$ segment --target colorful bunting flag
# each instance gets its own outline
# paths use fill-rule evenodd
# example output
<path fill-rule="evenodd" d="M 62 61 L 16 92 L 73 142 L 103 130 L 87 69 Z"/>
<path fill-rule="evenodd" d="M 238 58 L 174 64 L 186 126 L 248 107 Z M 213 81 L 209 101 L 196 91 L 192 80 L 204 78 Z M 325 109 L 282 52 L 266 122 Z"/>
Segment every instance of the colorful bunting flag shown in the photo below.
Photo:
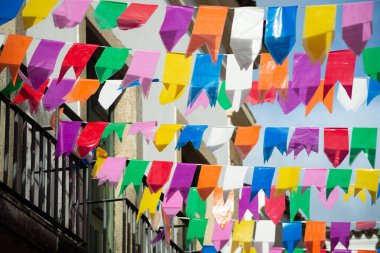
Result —
<path fill-rule="evenodd" d="M 162 41 L 167 51 L 170 53 L 175 46 L 182 37 L 182 36 L 186 34 L 194 12 L 194 8 L 189 6 L 173 6 L 167 5 L 164 20 L 161 26 L 159 33 Z"/>
<path fill-rule="evenodd" d="M 198 180 L 198 184 L 197 187 L 200 198 L 201 197 L 203 201 L 205 201 L 209 195 L 213 192 L 214 188 L 218 186 L 219 177 L 221 172 L 222 166 L 216 165 L 202 165 L 201 168 Z"/>
<path fill-rule="evenodd" d="M 378 82 L 375 80 L 371 78 L 370 79 L 368 88 L 367 105 L 367 106 L 371 103 L 373 99 L 380 95 L 380 82 Z"/>
<path fill-rule="evenodd" d="M 158 190 L 157 192 L 151 192 L 149 188 L 147 186 L 144 190 L 139 207 L 137 216 L 136 217 L 136 223 L 137 223 L 145 211 L 149 210 L 151 217 L 156 213 L 157 207 L 159 203 L 162 192 L 162 190 Z"/>
<path fill-rule="evenodd" d="M 312 151 L 316 153 L 318 153 L 319 140 L 319 128 L 312 128 L 308 127 L 310 128 L 296 128 L 290 140 L 288 147 L 287 155 L 289 155 L 293 150 L 294 152 L 294 159 L 296 159 L 299 153 L 303 150 L 305 150 L 308 156 L 309 156 Z"/>
<path fill-rule="evenodd" d="M 182 210 L 182 206 L 184 201 L 183 197 L 179 191 L 175 191 L 169 198 L 166 194 L 164 197 L 164 199 L 162 203 L 162 210 L 168 218 L 170 222 L 171 224 L 173 219 L 178 213 L 178 212 Z"/>
<path fill-rule="evenodd" d="M 239 222 L 242 220 L 246 212 L 248 211 L 254 216 L 255 220 L 259 220 L 259 211 L 258 202 L 258 198 L 257 194 L 253 199 L 250 198 L 251 192 L 251 187 L 247 186 L 241 189 L 241 191 L 239 201 L 239 205 L 238 216 Z"/>
<path fill-rule="evenodd" d="M 56 4 L 57 4 L 58 0 L 29 0 L 24 8 L 22 12 L 23 21 L 25 30 L 26 29 L 28 29 L 45 19 Z"/>
<path fill-rule="evenodd" d="M 299 210 L 302 210 L 303 214 L 305 215 L 307 219 L 310 219 L 310 188 L 308 188 L 303 191 L 302 190 L 302 186 L 298 186 L 298 190 L 296 191 L 292 191 L 290 194 L 289 200 L 290 204 L 290 221 L 293 221 Z"/>
<path fill-rule="evenodd" d="M 126 169 L 120 189 L 119 193 L 119 197 L 120 197 L 126 188 L 132 183 L 134 187 L 137 196 L 144 176 L 144 174 L 149 164 L 149 161 L 141 160 L 133 159 L 135 160 L 129 160 Z"/>
<path fill-rule="evenodd" d="M 289 128 L 282 128 L 268 127 L 265 129 L 264 142 L 263 153 L 264 159 L 264 163 L 269 161 L 269 159 L 271 156 L 273 152 L 274 148 L 277 148 L 281 154 L 285 154 L 287 151 L 287 141 Z"/>
<path fill-rule="evenodd" d="M 64 47 L 65 43 L 60 41 L 46 40 L 42 39 L 35 50 L 27 68 L 31 84 L 34 90 L 38 90 L 49 78 L 52 73 L 53 73 L 57 58 L 62 48 Z"/>
<path fill-rule="evenodd" d="M 76 78 L 78 79 L 83 70 L 86 66 L 89 60 L 95 51 L 98 47 L 98 45 L 86 44 L 78 43 L 74 43 L 70 48 L 63 59 L 61 68 L 58 80 L 60 81 L 71 67 L 72 67 L 75 73 Z"/>
<path fill-rule="evenodd" d="M 248 166 L 226 166 L 225 171 L 223 177 L 224 177 L 223 184 L 222 183 L 223 190 L 229 190 L 242 188 L 244 181 L 244 179 L 248 169 Z"/>
<path fill-rule="evenodd" d="M 55 26 L 61 29 L 64 28 L 72 28 L 80 24 L 84 17 L 89 6 L 92 2 L 94 0 L 64 0 L 61 5 L 56 8 L 52 13 Z"/>
<path fill-rule="evenodd" d="M 337 5 L 317 5 L 315 6 L 306 6 L 305 11 L 304 25 L 303 32 L 303 46 L 309 58 L 314 65 L 317 61 L 322 65 L 330 49 L 335 37 L 335 24 Z"/>
<path fill-rule="evenodd" d="M 122 81 L 120 80 L 106 80 L 101 89 L 99 94 L 98 99 L 99 104 L 103 107 L 104 110 L 108 110 L 118 98 L 122 93 L 123 91 L 120 87 Z"/>
<path fill-rule="evenodd" d="M 121 122 L 119 123 L 109 123 L 105 129 L 101 137 L 101 139 L 102 141 L 106 139 L 108 136 L 114 132 L 115 132 L 120 141 L 121 142 L 122 142 L 123 134 L 125 128 L 127 123 L 125 122 Z"/>
<path fill-rule="evenodd" d="M 157 125 L 157 121 L 147 121 L 145 122 L 139 122 L 133 123 L 130 127 L 128 131 L 128 135 L 136 135 L 139 131 L 143 135 L 147 143 L 149 144 L 150 140 L 154 141 L 155 139 L 155 129 Z"/>
<path fill-rule="evenodd" d="M 349 222 L 331 222 L 330 236 L 331 248 L 333 252 L 339 242 L 340 242 L 347 250 L 349 246 L 349 242 L 351 235 L 350 227 L 351 223 Z"/>
<path fill-rule="evenodd" d="M 255 221 L 251 220 L 242 220 L 241 222 L 235 221 L 234 228 L 233 227 L 232 245 L 231 252 L 236 252 L 234 251 L 238 248 L 237 247 L 241 246 L 245 252 L 250 252 L 255 224 Z"/>
<path fill-rule="evenodd" d="M 55 156 L 57 157 L 63 155 L 68 157 L 74 148 L 78 135 L 79 131 L 81 127 L 81 122 L 77 121 L 61 121 L 59 127 L 58 132 L 57 143 L 55 151 Z"/>
<path fill-rule="evenodd" d="M 214 246 L 217 251 L 221 251 L 224 246 L 229 242 L 232 232 L 232 230 L 234 223 L 232 220 L 223 228 L 221 228 L 215 221 L 214 228 L 212 237 L 212 241 Z"/>
<path fill-rule="evenodd" d="M 234 212 L 234 191 L 230 190 L 227 197 L 226 201 L 224 201 L 223 192 L 223 188 L 217 186 L 214 190 L 213 203 L 213 207 L 212 212 L 216 222 L 221 228 L 224 228 L 230 221 Z"/>
<path fill-rule="evenodd" d="M 98 4 L 93 14 L 93 16 L 98 25 L 100 29 L 104 30 L 105 29 L 111 29 L 117 27 L 117 19 L 124 11 L 127 8 L 128 4 L 126 3 L 109 1 L 107 0 L 101 0 Z"/>
<path fill-rule="evenodd" d="M 281 109 L 284 114 L 288 114 L 298 107 L 302 102 L 302 101 L 299 97 L 295 91 L 295 90 L 293 87 L 292 81 L 289 81 L 288 93 L 287 96 L 280 94 L 277 97 L 278 104 L 280 105 Z"/>
<path fill-rule="evenodd" d="M 68 94 L 74 85 L 76 81 L 75 79 L 62 79 L 59 83 L 58 79 L 53 79 L 48 89 L 45 94 L 42 98 L 43 105 L 45 110 L 47 111 L 51 111 L 56 108 L 65 103 L 64 97 Z"/>
<path fill-rule="evenodd" d="M 327 157 L 332 164 L 334 168 L 340 165 L 341 163 L 345 158 L 348 154 L 349 150 L 349 146 L 348 129 L 346 128 L 324 128 L 324 151 Z"/>
<path fill-rule="evenodd" d="M 298 184 L 301 168 L 302 167 L 279 167 L 278 170 L 278 175 L 276 185 L 276 190 L 278 194 L 281 194 L 285 192 L 285 191 L 289 191 L 290 193 L 293 191 L 297 191 Z"/>
<path fill-rule="evenodd" d="M 350 185 L 351 176 L 352 174 L 352 170 L 346 169 L 330 169 L 329 172 L 326 185 L 326 198 L 328 199 L 330 194 L 336 187 L 340 187 L 345 193 L 347 193 Z"/>
<path fill-rule="evenodd" d="M 12 20 L 16 17 L 18 13 L 21 8 L 24 1 L 22 0 L 15 0 L 10 2 L 4 1 L 3 0 L 0 4 L 0 25 L 2 25 Z"/>
<path fill-rule="evenodd" d="M 325 222 L 311 221 L 307 221 L 306 223 L 306 227 L 304 239 L 305 246 L 308 252 L 313 253 L 320 253 L 320 252 L 323 247 L 325 243 L 326 230 L 326 226 Z"/>
<path fill-rule="evenodd" d="M 265 37 L 264 41 L 267 49 L 277 64 L 282 64 L 292 49 L 295 43 L 296 39 L 296 30 L 297 6 L 287 6 L 285 7 L 268 7 L 267 12 L 267 20 L 265 30 Z"/>
<path fill-rule="evenodd" d="M 15 84 L 12 83 L 12 80 L 9 81 L 9 82 L 0 92 L 6 96 L 8 96 L 9 98 L 10 94 L 11 94 L 17 91 L 21 88 L 23 84 L 23 80 L 21 78 L 17 78 Z"/>
<path fill-rule="evenodd" d="M 363 59 L 364 71 L 367 75 L 373 79 L 378 82 L 380 82 L 380 65 L 378 61 L 378 60 L 380 56 L 380 47 L 376 47 L 372 48 L 365 48 L 363 52 Z"/>
<path fill-rule="evenodd" d="M 366 192 L 362 189 L 358 190 L 357 194 L 355 194 L 355 184 L 350 184 L 347 192 L 344 196 L 344 202 L 347 202 L 350 198 L 354 196 L 359 198 L 363 203 L 366 203 L 366 197 L 367 199 Z"/>
<path fill-rule="evenodd" d="M 216 64 L 212 63 L 210 55 L 202 54 L 197 54 L 192 77 L 188 100 L 187 107 L 193 106 L 196 100 L 204 89 L 205 93 L 206 92 L 211 106 L 215 106 L 217 98 L 219 83 L 219 78 L 221 70 L 223 55 L 218 56 Z"/>
<path fill-rule="evenodd" d="M 188 249 L 190 244 L 193 240 L 193 239 L 197 239 L 201 245 L 203 245 L 204 237 L 208 221 L 209 220 L 205 219 L 191 218 L 189 222 L 186 238 L 186 249 Z"/>
<path fill-rule="evenodd" d="M 159 152 L 163 151 L 171 142 L 175 136 L 176 132 L 182 128 L 182 125 L 176 124 L 161 124 L 157 130 L 156 133 L 154 143 L 156 147 Z"/>
<path fill-rule="evenodd" d="M 359 154 L 363 151 L 367 157 L 373 169 L 375 166 L 376 153 L 377 137 L 377 128 L 353 128 L 351 136 L 350 159 L 350 165 L 352 164 Z"/>
<path fill-rule="evenodd" d="M 108 180 L 110 185 L 116 187 L 118 184 L 124 170 L 126 164 L 127 158 L 113 157 L 107 157 L 100 168 L 95 177 L 95 178 L 99 180 L 98 186 L 104 183 Z"/>
<path fill-rule="evenodd" d="M 196 216 L 196 214 L 198 214 L 200 218 L 204 218 L 206 213 L 207 203 L 204 199 L 203 201 L 196 187 L 191 187 L 189 191 L 186 208 L 186 216 L 190 218 L 192 218 Z"/>
<path fill-rule="evenodd" d="M 83 129 L 77 141 L 78 152 L 79 152 L 80 157 L 84 157 L 90 152 L 99 144 L 102 134 L 104 130 L 108 124 L 108 122 L 88 122 L 84 128 Z"/>
<path fill-rule="evenodd" d="M 324 85 L 323 97 L 325 98 L 331 89 L 337 81 L 343 86 L 347 93 L 351 99 L 355 67 L 356 57 L 352 51 L 348 50 L 341 50 L 339 51 L 334 51 L 329 53 L 327 61 L 325 74 Z"/>
<path fill-rule="evenodd" d="M 131 3 L 117 19 L 117 23 L 119 28 L 122 30 L 127 30 L 141 27 L 142 26 L 146 23 L 155 11 L 157 9 L 158 5 L 153 4 L 149 4 Z"/>
<path fill-rule="evenodd" d="M 352 92 L 351 99 L 346 93 L 341 85 L 340 84 L 338 88 L 337 99 L 344 108 L 347 111 L 351 111 L 356 112 L 366 100 L 367 99 L 368 91 L 367 78 L 355 78 L 353 81 Z"/>
<path fill-rule="evenodd" d="M 271 190 L 270 198 L 267 198 L 267 196 L 265 196 L 265 212 L 272 221 L 277 225 L 281 218 L 285 210 L 285 193 L 281 194 L 277 197 L 276 190 L 274 187 Z"/>
<path fill-rule="evenodd" d="M 100 84 L 104 82 L 111 77 L 117 72 L 122 69 L 129 54 L 129 49 L 125 48 L 106 47 L 103 51 L 100 57 L 95 65 L 95 71 L 99 80 Z"/>
<path fill-rule="evenodd" d="M 208 49 L 210 58 L 214 64 L 218 61 L 219 63 L 218 55 L 224 27 L 225 22 L 228 11 L 228 7 L 216 6 L 203 6 L 199 6 L 192 33 L 190 41 L 186 52 L 186 56 L 189 56 L 199 48 L 204 45 L 206 45 Z"/>
<path fill-rule="evenodd" d="M 79 79 L 78 81 L 68 94 L 63 98 L 67 103 L 71 103 L 79 101 L 82 106 L 92 95 L 96 93 L 96 92 L 100 86 L 99 80 L 95 79 Z"/>
<path fill-rule="evenodd" d="M 254 240 L 256 248 L 260 249 L 260 243 L 261 245 L 261 252 L 270 252 L 274 249 L 272 247 L 275 241 L 276 230 L 276 226 L 275 225 L 272 221 L 268 220 L 261 220 L 263 221 L 258 221 L 256 227 L 255 232 L 255 236 Z M 280 253 L 281 253 L 282 249 L 283 248 L 279 248 L 281 249 Z"/>
<path fill-rule="evenodd" d="M 207 245 L 203 245 L 202 252 L 203 253 L 217 253 L 216 248 L 213 246 Z"/>
<path fill-rule="evenodd" d="M 252 105 L 262 104 L 265 102 L 271 103 L 274 104 L 274 102 L 276 99 L 276 89 L 273 88 L 273 87 L 268 91 L 267 91 L 266 95 L 262 96 L 262 94 L 259 95 L 258 84 L 257 80 L 252 82 L 252 87 L 250 92 L 246 98 L 245 103 L 249 103 Z"/>
<path fill-rule="evenodd" d="M 348 3 L 343 4 L 342 21 L 342 37 L 346 44 L 356 55 L 360 55 L 372 35 L 372 23 L 374 3 L 375 2 L 369 1 L 368 2 Z"/>
<path fill-rule="evenodd" d="M 356 196 L 359 192 L 365 189 L 368 191 L 371 197 L 373 202 L 376 203 L 378 188 L 380 176 L 380 170 L 378 169 L 371 170 L 367 169 L 358 169 L 356 172 L 356 179 L 354 195 Z"/>
<path fill-rule="evenodd" d="M 186 201 L 188 196 L 189 190 L 191 186 L 193 179 L 197 166 L 196 164 L 186 163 L 178 163 L 176 166 L 173 176 L 171 180 L 170 186 L 166 194 L 164 195 L 169 199 L 170 199 L 174 193 L 179 192 L 182 196 L 183 200 Z"/>
<path fill-rule="evenodd" d="M 308 116 L 312 109 L 320 102 L 327 108 L 330 113 L 332 113 L 333 109 L 334 101 L 335 87 L 332 87 L 329 92 L 324 99 L 324 96 L 323 98 L 324 86 L 324 80 L 322 80 L 321 79 L 320 84 L 314 95 L 308 104 L 307 104 L 305 112 L 305 115 Z"/>
<path fill-rule="evenodd" d="M 150 168 L 147 178 L 147 184 L 151 192 L 155 193 L 162 189 L 163 186 L 168 182 L 173 164 L 173 162 L 163 161 L 153 161 Z"/>
<path fill-rule="evenodd" d="M 151 85 L 157 66 L 160 56 L 160 51 L 147 51 L 135 50 L 132 60 L 130 64 L 127 72 L 121 84 L 121 88 L 127 87 L 132 87 L 136 81 L 141 85 L 143 94 L 146 99 L 148 97 Z"/>
<path fill-rule="evenodd" d="M 272 181 L 274 175 L 275 169 L 274 167 L 254 167 L 253 175 L 252 179 L 251 188 L 251 194 L 250 199 L 252 200 L 258 193 L 261 189 L 265 193 L 266 197 L 270 197 L 271 193 L 271 189 Z"/>
<path fill-rule="evenodd" d="M 25 83 L 23 85 L 20 90 L 16 96 L 12 101 L 12 103 L 17 104 L 21 103 L 26 100 L 28 101 L 29 106 L 30 110 L 32 113 L 36 113 L 38 109 L 39 104 L 41 100 L 45 90 L 50 80 L 46 80 L 45 83 L 40 86 L 38 90 L 34 90 L 29 84 Z"/>
<path fill-rule="evenodd" d="M 313 186 L 315 186 L 316 187 L 318 191 L 322 191 L 324 187 L 325 188 L 326 188 L 326 184 L 327 174 L 328 170 L 323 168 L 317 169 L 309 169 L 309 168 L 304 170 L 304 175 L 302 185 L 302 191 Z"/>
<path fill-rule="evenodd" d="M 97 147 L 96 150 L 95 154 L 96 158 L 96 162 L 95 163 L 92 171 L 91 172 L 91 176 L 94 177 L 95 177 L 102 166 L 104 162 L 107 158 L 108 157 L 108 153 L 106 151 L 99 147 Z M 72 147 L 74 147 L 76 139 L 77 138 L 73 138 L 74 144 L 72 144 Z M 79 128 L 78 131 L 76 132 L 79 132 Z M 80 129 L 80 126 L 79 127 Z"/>
<path fill-rule="evenodd" d="M 249 152 L 254 148 L 258 141 L 260 133 L 261 127 L 262 126 L 250 126 L 246 127 L 238 127 L 236 133 L 235 141 L 234 143 L 235 147 L 239 153 L 243 160 L 244 159 L 245 159 Z"/>
<path fill-rule="evenodd" d="M 300 222 L 283 222 L 282 225 L 282 244 L 287 252 L 292 253 L 296 251 L 296 247 L 301 240 L 302 238 L 302 223 Z"/>
<path fill-rule="evenodd" d="M 325 208 L 327 210 L 331 210 L 332 208 L 337 202 L 339 198 L 339 189 L 337 188 L 334 189 L 329 196 L 329 198 L 326 198 L 326 193 L 327 191 L 325 187 L 324 187 L 317 193 L 320 201 Z"/>
<path fill-rule="evenodd" d="M 234 127 L 209 127 L 209 135 L 206 141 L 206 147 L 212 152 L 213 152 L 217 150 L 230 141 L 230 139 L 235 129 Z"/>
<path fill-rule="evenodd" d="M 217 100 L 221 108 L 223 108 L 224 111 L 229 110 L 232 106 L 231 102 L 227 94 L 226 89 L 226 82 L 227 81 L 223 80 L 220 86 L 220 87 Z"/>
<path fill-rule="evenodd" d="M 241 7 L 234 9 L 233 24 L 232 22 L 230 45 L 232 50 L 241 69 L 249 69 L 251 65 L 255 60 L 257 56 L 261 50 L 263 33 L 264 13 L 264 9 L 255 7 Z M 250 22 L 246 22 L 247 19 Z"/>
<path fill-rule="evenodd" d="M 204 131 L 206 130 L 208 126 L 206 125 L 186 125 L 182 131 L 178 139 L 178 141 L 176 147 L 177 150 L 182 148 L 183 147 L 189 142 L 191 142 L 194 148 L 194 149 L 199 150 L 202 142 L 202 139 Z"/>

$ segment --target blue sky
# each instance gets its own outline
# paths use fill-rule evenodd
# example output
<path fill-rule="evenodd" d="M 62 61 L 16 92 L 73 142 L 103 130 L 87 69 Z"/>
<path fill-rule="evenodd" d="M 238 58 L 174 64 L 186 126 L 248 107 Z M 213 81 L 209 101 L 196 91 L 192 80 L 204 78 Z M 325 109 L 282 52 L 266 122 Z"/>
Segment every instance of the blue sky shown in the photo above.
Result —
<path fill-rule="evenodd" d="M 262 105 L 250 106 L 252 112 L 256 119 L 258 124 L 265 126 L 314 127 L 353 127 L 357 126 L 374 127 L 380 127 L 380 121 L 377 115 L 380 111 L 380 98 L 377 98 L 367 107 L 365 103 L 356 113 L 345 111 L 336 99 L 334 103 L 334 110 L 332 114 L 328 113 L 327 109 L 321 104 L 317 105 L 313 110 L 308 117 L 305 117 L 305 107 L 301 105 L 295 110 L 287 115 L 283 114 L 278 104 L 273 105 L 267 103 Z M 357 220 L 380 219 L 380 205 L 372 206 L 368 203 L 364 204 L 358 199 L 352 199 L 347 203 L 343 204 L 343 197 L 341 192 L 339 203 L 330 211 L 325 211 L 318 201 L 313 201 L 311 210 L 312 219 L 334 220 L 341 219 L 353 221 Z M 294 161 L 293 153 L 288 156 L 282 156 L 276 149 L 272 156 L 266 166 L 300 166 L 306 168 L 332 168 L 323 151 L 323 142 L 320 141 L 319 152 L 318 154 L 312 153 L 309 158 L 304 151 Z M 301 6 L 323 4 L 333 4 L 353 2 L 359 1 L 297 1 L 291 0 L 278 2 L 278 0 L 260 0 L 256 2 L 261 7 L 284 5 L 297 5 Z M 263 144 L 264 131 L 262 131 L 259 142 L 243 163 L 250 166 L 255 165 L 259 166 L 263 165 L 263 154 L 262 150 Z M 366 47 L 373 47 L 380 46 L 380 2 L 375 2 L 373 29 L 374 34 Z M 292 52 L 304 52 L 302 45 L 302 37 L 304 14 L 305 8 L 299 7 L 297 18 L 297 40 Z M 341 18 L 342 6 L 339 6 L 336 21 L 335 39 L 331 50 L 348 49 L 341 37 Z M 361 154 L 351 167 L 348 165 L 348 156 L 339 168 L 371 168 L 365 156 Z M 362 57 L 358 56 L 356 63 L 355 77 L 366 77 L 363 68 Z M 378 150 L 377 154 L 376 168 L 380 167 L 380 159 Z M 312 193 L 312 200 L 317 198 L 315 188 Z M 346 214 L 343 218 L 339 215 L 343 209 Z M 252 169 L 246 178 L 248 182 L 251 177 Z M 289 140 L 294 129 L 290 129 L 288 140 Z M 320 130 L 320 140 L 324 139 L 323 138 L 323 132 Z M 289 64 L 292 65 L 292 55 L 289 59 Z M 323 67 L 322 79 L 323 78 L 325 65 Z M 356 208 L 346 208 L 351 206 Z M 377 139 L 379 144 L 380 138 Z"/>

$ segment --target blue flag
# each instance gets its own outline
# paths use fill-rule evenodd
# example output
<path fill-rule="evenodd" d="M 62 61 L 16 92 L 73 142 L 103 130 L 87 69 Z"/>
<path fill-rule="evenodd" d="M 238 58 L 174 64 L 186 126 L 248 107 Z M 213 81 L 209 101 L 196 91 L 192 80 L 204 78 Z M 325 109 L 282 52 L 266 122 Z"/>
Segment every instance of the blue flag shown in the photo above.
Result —
<path fill-rule="evenodd" d="M 187 107 L 191 107 L 199 96 L 203 90 L 205 90 L 209 99 L 211 106 L 215 106 L 217 99 L 218 90 L 219 84 L 219 79 L 221 70 L 223 55 L 218 55 L 216 64 L 213 63 L 211 58 L 209 54 L 197 54 L 192 77 L 188 100 Z"/>
<path fill-rule="evenodd" d="M 289 128 L 284 128 L 268 127 L 265 129 L 264 142 L 263 154 L 264 156 L 264 163 L 268 161 L 272 154 L 275 147 L 279 150 L 281 154 L 283 154 L 287 152 L 287 141 Z"/>
<path fill-rule="evenodd" d="M 217 251 L 214 246 L 204 245 L 201 252 L 204 253 L 217 253 Z"/>
<path fill-rule="evenodd" d="M 254 173 L 252 178 L 251 191 L 251 200 L 256 196 L 261 189 L 263 190 L 268 199 L 270 198 L 270 194 L 273 176 L 274 176 L 275 168 L 273 167 L 255 167 L 254 169 Z"/>
<path fill-rule="evenodd" d="M 370 79 L 370 80 L 368 88 L 367 105 L 369 105 L 373 99 L 380 95 L 380 82 L 378 82 L 375 80 L 371 78 Z"/>
<path fill-rule="evenodd" d="M 14 0 L 10 1 L 0 1 L 0 25 L 2 25 L 10 21 L 16 17 L 21 7 L 24 0 Z"/>
<path fill-rule="evenodd" d="M 296 39 L 296 26 L 297 10 L 297 6 L 288 6 L 286 7 L 268 7 L 267 14 L 267 21 L 265 31 L 265 36 L 264 41 L 267 48 L 272 57 L 277 64 L 282 64 L 292 49 L 295 43 Z"/>
<path fill-rule="evenodd" d="M 176 149 L 179 149 L 186 145 L 190 141 L 193 145 L 194 149 L 198 150 L 200 148 L 204 131 L 206 130 L 208 126 L 206 125 L 186 125 L 181 134 L 179 137 L 176 147 Z"/>
<path fill-rule="evenodd" d="M 282 243 L 284 247 L 288 253 L 293 253 L 294 250 L 299 242 L 302 238 L 302 223 L 300 222 L 283 222 Z"/>

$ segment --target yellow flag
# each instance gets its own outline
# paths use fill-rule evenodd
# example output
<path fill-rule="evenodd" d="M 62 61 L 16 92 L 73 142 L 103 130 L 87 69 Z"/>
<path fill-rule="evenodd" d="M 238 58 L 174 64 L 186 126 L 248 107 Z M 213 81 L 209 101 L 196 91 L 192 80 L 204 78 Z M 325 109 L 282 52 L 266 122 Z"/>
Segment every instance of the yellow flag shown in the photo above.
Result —
<path fill-rule="evenodd" d="M 356 178 L 354 195 L 356 196 L 359 192 L 364 191 L 362 190 L 367 189 L 374 203 L 376 202 L 379 181 L 380 175 L 380 170 L 378 169 L 358 169 L 356 172 Z"/>
<path fill-rule="evenodd" d="M 31 27 L 45 19 L 56 4 L 57 4 L 58 0 L 29 0 L 22 12 L 23 20 L 25 29 L 27 29 Z"/>
<path fill-rule="evenodd" d="M 354 195 L 355 189 L 355 185 L 353 184 L 352 183 L 349 187 L 348 191 L 344 195 L 344 202 L 346 202 Z M 356 194 L 355 195 L 361 199 L 363 203 L 366 203 L 366 194 L 365 190 L 362 190 L 360 191 Z"/>
<path fill-rule="evenodd" d="M 166 147 L 170 144 L 174 137 L 176 132 L 183 127 L 179 124 L 162 124 L 157 130 L 156 132 L 155 141 L 154 143 L 156 147 L 159 152 L 163 151 Z"/>
<path fill-rule="evenodd" d="M 162 105 L 170 103 L 180 98 L 182 95 L 187 84 L 189 83 L 192 63 L 192 57 L 185 58 L 185 54 L 175 53 L 167 53 L 165 63 L 163 77 L 163 81 L 164 86 L 162 90 L 160 95 L 159 100 Z"/>
<path fill-rule="evenodd" d="M 323 63 L 329 51 L 334 40 L 335 34 L 335 30 L 336 12 L 337 8 L 336 5 L 323 5 L 319 6 L 307 6 L 305 12 L 304 26 L 303 35 L 303 46 L 310 60 L 314 63 L 318 61 L 321 65 Z"/>
<path fill-rule="evenodd" d="M 287 190 L 291 191 L 295 190 L 296 191 L 298 187 L 298 184 L 301 167 L 279 167 L 279 172 L 276 185 L 276 193 L 280 195 L 286 191 Z"/>
<path fill-rule="evenodd" d="M 100 169 L 102 165 L 108 156 L 107 152 L 101 148 L 99 146 L 96 150 L 96 162 L 91 173 L 91 176 L 94 178 Z"/>
<path fill-rule="evenodd" d="M 155 213 L 156 213 L 157 206 L 160 199 L 160 197 L 162 193 L 162 189 L 161 189 L 155 193 L 152 193 L 147 186 L 144 190 L 143 194 L 136 219 L 136 223 L 138 222 L 142 215 L 148 209 L 152 218 Z"/>
<path fill-rule="evenodd" d="M 235 251 L 238 246 L 242 246 L 245 251 L 247 253 L 251 251 L 251 246 L 253 238 L 253 233 L 255 224 L 255 220 L 242 220 L 241 222 L 235 221 L 233 232 L 232 241 L 232 245 L 231 252 L 235 252 Z"/>

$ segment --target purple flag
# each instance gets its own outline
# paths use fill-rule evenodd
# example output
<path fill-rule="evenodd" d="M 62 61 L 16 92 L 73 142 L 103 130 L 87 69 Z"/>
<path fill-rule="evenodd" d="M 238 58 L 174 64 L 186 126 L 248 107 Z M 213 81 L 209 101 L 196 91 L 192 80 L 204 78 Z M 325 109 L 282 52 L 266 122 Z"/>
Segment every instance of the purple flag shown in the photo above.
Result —
<path fill-rule="evenodd" d="M 343 39 L 347 45 L 356 55 L 360 55 L 365 47 L 368 41 L 371 38 L 373 31 L 372 23 L 374 4 L 373 0 L 368 2 L 348 3 L 343 5 L 342 22 L 342 35 Z"/>
<path fill-rule="evenodd" d="M 347 250 L 349 246 L 350 234 L 350 222 L 332 222 L 331 225 L 330 236 L 331 246 L 331 250 L 334 250 L 338 243 L 341 242 L 343 246 L 344 246 Z"/>
<path fill-rule="evenodd" d="M 232 231 L 233 225 L 234 225 L 234 221 L 230 220 L 224 228 L 223 228 L 216 222 L 215 221 L 214 227 L 212 241 L 214 246 L 217 251 L 221 251 L 222 248 L 229 242 Z"/>
<path fill-rule="evenodd" d="M 288 148 L 287 155 L 289 155 L 293 150 L 294 152 L 294 159 L 296 159 L 298 155 L 304 148 L 309 156 L 312 151 L 318 154 L 319 138 L 319 128 L 296 128 L 293 134 L 289 143 Z"/>
<path fill-rule="evenodd" d="M 54 22 L 55 26 L 61 29 L 64 28 L 70 28 L 74 27 L 79 24 L 80 24 L 83 19 L 87 9 L 93 0 L 64 0 L 63 3 L 52 12 Z"/>
<path fill-rule="evenodd" d="M 63 155 L 68 156 L 72 151 L 75 145 L 81 125 L 82 122 L 76 121 L 61 121 L 59 126 L 58 133 L 58 138 L 56 146 L 55 155 L 56 157 Z"/>
<path fill-rule="evenodd" d="M 193 7 L 185 6 L 166 6 L 166 12 L 164 20 L 159 32 L 164 45 L 165 45 L 166 49 L 170 52 L 178 42 L 183 35 L 186 34 L 189 25 L 194 11 Z"/>
<path fill-rule="evenodd" d="M 246 186 L 241 189 L 241 197 L 239 200 L 239 211 L 238 216 L 239 222 L 241 221 L 243 217 L 247 210 L 249 210 L 255 218 L 257 220 L 259 220 L 258 195 L 257 195 L 250 201 L 251 192 L 251 188 L 250 186 Z"/>
<path fill-rule="evenodd" d="M 320 83 L 321 73 L 321 65 L 317 62 L 314 64 L 311 62 L 306 53 L 295 53 L 293 61 L 293 70 L 292 83 L 289 84 L 289 87 L 292 88 L 304 104 L 307 105 L 311 99 L 318 88 Z"/>
<path fill-rule="evenodd" d="M 53 79 L 47 91 L 42 99 L 43 105 L 45 109 L 45 110 L 50 111 L 58 107 L 64 103 L 66 101 L 62 98 L 66 95 L 67 95 L 74 85 L 76 81 L 75 79 L 62 79 L 58 84 L 58 79 Z"/>
<path fill-rule="evenodd" d="M 170 199 L 175 192 L 179 191 L 181 194 L 184 200 L 186 201 L 191 185 L 197 165 L 196 164 L 182 163 L 178 163 L 172 178 L 170 186 L 166 194 L 167 198 Z"/>
<path fill-rule="evenodd" d="M 136 50 L 133 56 L 132 61 L 124 78 L 122 82 L 121 87 L 131 87 L 136 86 L 136 80 L 141 86 L 144 97 L 148 97 L 151 84 L 152 80 L 153 80 L 156 69 L 160 56 L 160 52 L 156 51 L 142 51 Z"/>
<path fill-rule="evenodd" d="M 298 96 L 294 89 L 292 87 L 292 81 L 289 81 L 289 85 L 287 97 L 280 93 L 279 94 L 277 97 L 278 102 L 284 114 L 287 114 L 294 110 L 302 101 L 301 100 Z"/>
<path fill-rule="evenodd" d="M 336 249 L 331 252 L 336 253 L 350 253 L 353 251 L 346 249 L 342 249 L 344 250 L 340 249 Z"/>
<path fill-rule="evenodd" d="M 37 90 L 50 76 L 53 73 L 57 58 L 61 50 L 66 43 L 59 41 L 48 40 L 42 39 L 36 49 L 30 61 L 27 69 L 33 89 Z"/>
<path fill-rule="evenodd" d="M 155 137 L 155 133 L 156 133 L 155 129 L 157 125 L 157 121 L 149 121 L 145 122 L 137 122 L 132 125 L 129 129 L 128 131 L 128 135 L 135 135 L 139 132 L 141 132 L 145 138 L 146 141 L 149 145 L 150 140 L 154 141 Z"/>
<path fill-rule="evenodd" d="M 126 165 L 127 158 L 113 157 L 107 157 L 95 177 L 96 179 L 100 179 L 99 180 L 98 186 L 99 185 L 103 184 L 106 180 L 108 180 L 110 185 L 113 186 L 117 186 L 121 177 L 122 177 L 123 171 L 125 169 Z"/>

